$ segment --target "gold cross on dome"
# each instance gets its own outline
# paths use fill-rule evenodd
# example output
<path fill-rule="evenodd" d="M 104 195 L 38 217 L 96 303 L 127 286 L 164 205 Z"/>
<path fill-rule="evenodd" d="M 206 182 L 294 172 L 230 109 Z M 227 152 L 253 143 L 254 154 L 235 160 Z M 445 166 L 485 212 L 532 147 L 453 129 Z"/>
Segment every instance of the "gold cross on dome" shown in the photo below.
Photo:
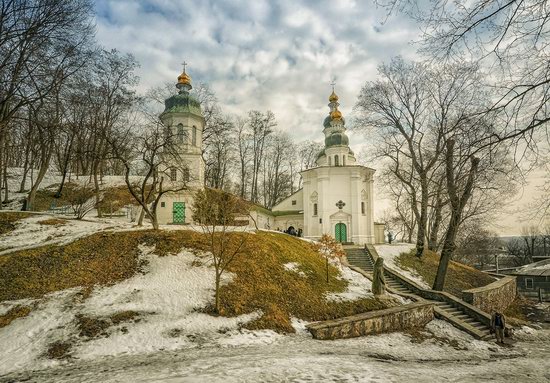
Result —
<path fill-rule="evenodd" d="M 185 61 L 180 65 L 183 65 L 183 71 L 185 74 L 186 66 L 188 65 Z"/>
<path fill-rule="evenodd" d="M 334 79 L 333 79 L 331 83 L 329 84 L 332 86 L 332 90 L 334 93 L 334 90 L 336 83 Z"/>

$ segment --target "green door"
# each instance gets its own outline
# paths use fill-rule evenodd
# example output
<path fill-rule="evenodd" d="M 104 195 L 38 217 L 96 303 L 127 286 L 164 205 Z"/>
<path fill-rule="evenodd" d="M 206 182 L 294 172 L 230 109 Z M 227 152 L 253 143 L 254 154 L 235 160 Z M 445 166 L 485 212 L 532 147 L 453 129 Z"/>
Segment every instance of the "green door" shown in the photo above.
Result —
<path fill-rule="evenodd" d="M 337 223 L 335 227 L 335 238 L 337 242 L 347 242 L 347 232 L 346 225 L 343 223 Z"/>
<path fill-rule="evenodd" d="M 185 223 L 185 203 L 183 202 L 173 202 L 173 223 L 176 224 L 181 224 Z"/>

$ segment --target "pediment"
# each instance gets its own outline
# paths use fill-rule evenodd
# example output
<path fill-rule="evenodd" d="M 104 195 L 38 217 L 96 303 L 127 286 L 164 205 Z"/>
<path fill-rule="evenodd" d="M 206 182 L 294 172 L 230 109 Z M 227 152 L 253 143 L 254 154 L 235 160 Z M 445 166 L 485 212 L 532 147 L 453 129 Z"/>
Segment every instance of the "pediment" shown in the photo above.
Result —
<path fill-rule="evenodd" d="M 352 215 L 341 210 L 338 211 L 330 216 L 330 219 L 338 219 L 345 220 L 352 216 Z"/>

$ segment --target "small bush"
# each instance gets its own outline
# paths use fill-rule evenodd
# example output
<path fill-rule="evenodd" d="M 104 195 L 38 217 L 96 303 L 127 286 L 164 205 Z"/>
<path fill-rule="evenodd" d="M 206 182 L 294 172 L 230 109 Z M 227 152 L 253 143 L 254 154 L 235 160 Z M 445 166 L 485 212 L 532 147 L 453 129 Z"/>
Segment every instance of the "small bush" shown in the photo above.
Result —
<path fill-rule="evenodd" d="M 69 190 L 65 193 L 65 197 L 66 201 L 70 204 L 71 208 L 75 215 L 77 219 L 81 219 L 95 207 L 95 198 L 94 200 L 95 192 L 91 187 L 87 186 L 83 186 Z"/>
<path fill-rule="evenodd" d="M 66 224 L 68 220 L 53 218 L 49 219 L 47 219 L 36 222 L 41 225 L 52 226 L 61 226 Z"/>
<path fill-rule="evenodd" d="M 49 345 L 45 355 L 50 359 L 67 359 L 70 355 L 70 351 L 72 347 L 72 343 L 59 341 Z"/>

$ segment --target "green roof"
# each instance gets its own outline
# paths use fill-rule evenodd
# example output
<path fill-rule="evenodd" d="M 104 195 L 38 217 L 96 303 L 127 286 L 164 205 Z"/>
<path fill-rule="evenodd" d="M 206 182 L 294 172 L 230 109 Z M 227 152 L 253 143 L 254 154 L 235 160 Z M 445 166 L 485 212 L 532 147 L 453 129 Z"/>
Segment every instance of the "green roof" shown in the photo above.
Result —
<path fill-rule="evenodd" d="M 304 213 L 300 210 L 293 210 L 277 211 L 273 211 L 259 205 L 254 205 L 250 208 L 253 210 L 259 211 L 259 212 L 273 216 L 277 216 L 294 215 L 299 215 Z"/>
<path fill-rule="evenodd" d="M 201 117 L 203 116 L 200 103 L 194 96 L 187 92 L 183 91 L 178 94 L 171 97 L 165 100 L 165 109 L 163 114 L 168 113 L 190 113 Z"/>

